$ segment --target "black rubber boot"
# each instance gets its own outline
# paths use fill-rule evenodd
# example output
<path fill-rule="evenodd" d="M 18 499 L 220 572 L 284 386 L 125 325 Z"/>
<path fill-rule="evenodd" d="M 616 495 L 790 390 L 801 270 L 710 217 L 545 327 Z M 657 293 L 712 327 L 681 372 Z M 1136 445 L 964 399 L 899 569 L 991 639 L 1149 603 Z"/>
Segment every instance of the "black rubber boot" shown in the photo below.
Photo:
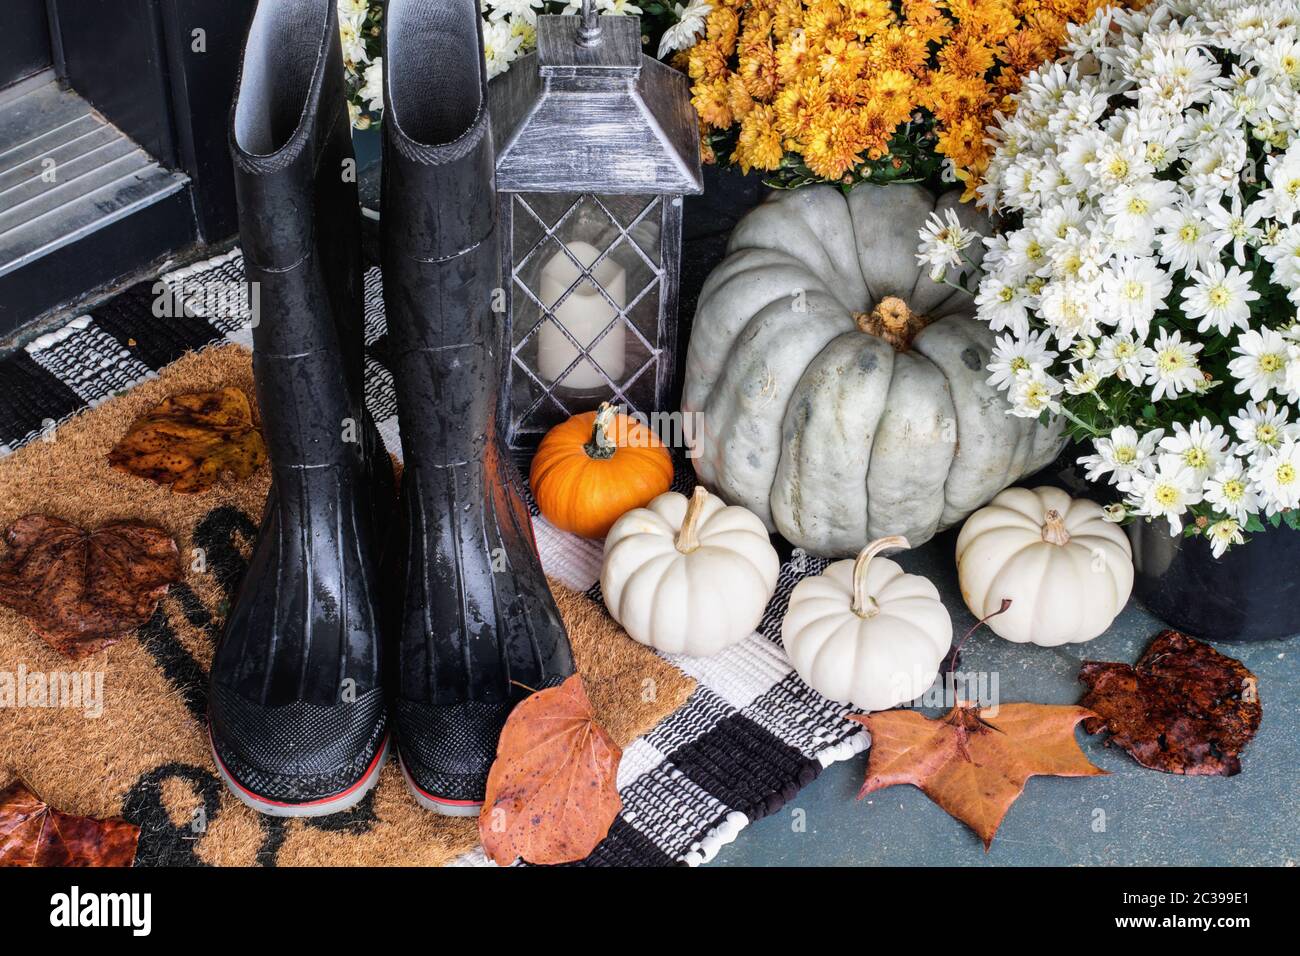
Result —
<path fill-rule="evenodd" d="M 388 741 L 380 646 L 377 555 L 393 496 L 392 466 L 363 404 L 364 323 L 357 188 L 344 166 L 352 157 L 335 0 L 261 0 L 248 37 L 231 129 L 243 254 L 248 281 L 260 284 L 260 314 L 254 318 L 254 371 L 261 418 L 274 480 L 257 542 L 213 661 L 209 708 L 211 740 L 219 769 L 235 794 L 254 809 L 276 816 L 314 816 L 345 810 L 357 803 L 377 781 Z"/>
<path fill-rule="evenodd" d="M 538 559 L 527 510 L 519 493 L 518 477 L 498 433 L 506 353 L 504 318 L 491 310 L 500 283 L 492 145 L 488 119 L 479 8 L 476 0 L 390 0 L 387 7 L 382 229 L 385 297 L 404 456 L 398 523 L 386 560 L 386 579 L 393 583 L 391 627 L 398 637 L 393 709 L 399 754 L 408 784 L 423 807 L 454 815 L 477 814 L 502 725 L 515 704 L 534 690 L 560 682 L 574 670 L 569 644 Z"/>

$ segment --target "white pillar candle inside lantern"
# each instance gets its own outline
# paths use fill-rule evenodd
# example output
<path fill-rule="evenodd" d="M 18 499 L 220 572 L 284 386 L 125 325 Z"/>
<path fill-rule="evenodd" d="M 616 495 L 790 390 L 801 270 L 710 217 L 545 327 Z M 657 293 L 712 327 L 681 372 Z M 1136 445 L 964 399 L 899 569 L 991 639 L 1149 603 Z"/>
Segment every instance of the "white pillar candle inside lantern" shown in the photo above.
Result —
<path fill-rule="evenodd" d="M 560 323 L 587 351 L 588 355 L 561 382 L 566 389 L 598 389 L 606 384 L 605 376 L 618 383 L 625 373 L 625 326 L 620 320 L 594 347 L 590 344 L 626 305 L 626 271 L 609 255 L 591 270 L 601 251 L 586 242 L 574 241 L 565 245 L 573 259 L 562 250 L 555 253 L 542 268 L 540 279 L 541 300 L 555 320 L 544 323 L 538 332 L 538 371 L 543 381 L 556 382 L 580 353 L 573 343 L 555 323 Z M 574 257 L 591 271 L 590 277 L 578 278 L 584 274 L 574 262 Z M 555 305 L 574 282 L 579 282 L 561 304 Z M 595 360 L 606 375 L 590 363 Z"/>

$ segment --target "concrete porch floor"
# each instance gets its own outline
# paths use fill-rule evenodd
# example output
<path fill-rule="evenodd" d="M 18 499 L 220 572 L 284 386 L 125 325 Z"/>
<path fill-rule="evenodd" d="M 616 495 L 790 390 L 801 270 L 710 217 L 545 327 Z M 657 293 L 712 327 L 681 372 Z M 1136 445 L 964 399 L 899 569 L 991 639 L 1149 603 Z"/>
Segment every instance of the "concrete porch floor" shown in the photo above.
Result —
<path fill-rule="evenodd" d="M 898 786 L 855 800 L 865 774 L 867 753 L 832 766 L 782 810 L 751 825 L 719 853 L 713 865 L 733 866 L 1104 865 L 1300 865 L 1300 718 L 1296 689 L 1300 682 L 1300 643 L 1293 639 L 1250 644 L 1214 644 L 1221 653 L 1238 658 L 1258 676 L 1264 718 L 1259 734 L 1243 753 L 1241 774 L 1228 778 L 1171 775 L 1143 768 L 1117 747 L 1107 747 L 1079 727 L 1075 733 L 1089 759 L 1110 775 L 1092 778 L 1033 777 L 1010 809 L 987 855 L 973 832 L 949 816 L 914 786 Z M 1083 692 L 1077 676 L 1081 659 L 1134 662 L 1164 625 L 1132 600 L 1107 633 L 1091 642 L 1054 649 L 1009 643 L 983 628 L 964 645 L 961 670 L 997 672 L 1001 702 L 1076 703 Z M 974 622 L 960 598 L 953 563 L 954 532 L 947 532 L 915 551 L 894 557 L 908 570 L 934 580 L 952 616 L 957 638 Z"/>

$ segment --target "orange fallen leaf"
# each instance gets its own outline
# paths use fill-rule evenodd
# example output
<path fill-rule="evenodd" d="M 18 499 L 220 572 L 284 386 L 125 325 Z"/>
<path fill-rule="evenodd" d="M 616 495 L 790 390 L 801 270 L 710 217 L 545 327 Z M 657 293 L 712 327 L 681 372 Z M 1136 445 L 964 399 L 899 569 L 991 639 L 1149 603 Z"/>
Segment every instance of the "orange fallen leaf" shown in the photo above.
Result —
<path fill-rule="evenodd" d="M 622 807 L 615 782 L 622 751 L 597 724 L 581 678 L 575 674 L 558 686 L 536 692 L 516 706 L 504 726 L 487 783 L 486 798 L 479 817 L 479 832 L 486 853 L 501 866 L 520 858 L 535 864 L 558 864 L 584 859 L 607 834 Z"/>
<path fill-rule="evenodd" d="M 982 710 L 960 703 L 942 718 L 934 721 L 912 710 L 894 710 L 850 717 L 867 727 L 872 737 L 866 779 L 858 797 L 898 784 L 914 784 L 950 815 L 972 827 L 988 849 L 1005 814 L 1022 792 L 1028 778 L 1035 775 L 1093 776 L 1107 773 L 1089 762 L 1074 738 L 1074 726 L 1094 714 L 1082 707 L 1016 703 Z"/>
<path fill-rule="evenodd" d="M 34 631 L 56 650 L 74 660 L 106 648 L 149 620 L 170 584 L 182 579 L 183 571 L 175 539 L 161 529 L 134 522 L 118 522 L 90 532 L 60 519 L 42 515 L 29 515 L 16 520 L 4 534 L 10 550 L 0 560 L 0 603 L 26 616 Z"/>
<path fill-rule="evenodd" d="M 207 491 L 225 475 L 244 480 L 267 460 L 267 452 L 261 435 L 254 426 L 248 397 L 236 387 L 216 391 L 173 395 L 135 422 L 109 453 L 109 463 L 113 468 L 169 486 L 174 492 L 186 494 Z"/>
<path fill-rule="evenodd" d="M 140 828 L 123 820 L 113 819 L 101 820 L 64 813 L 48 805 L 22 783 L 16 782 L 0 793 L 0 866 L 45 867 L 124 867 L 132 865 L 136 854 Z"/>

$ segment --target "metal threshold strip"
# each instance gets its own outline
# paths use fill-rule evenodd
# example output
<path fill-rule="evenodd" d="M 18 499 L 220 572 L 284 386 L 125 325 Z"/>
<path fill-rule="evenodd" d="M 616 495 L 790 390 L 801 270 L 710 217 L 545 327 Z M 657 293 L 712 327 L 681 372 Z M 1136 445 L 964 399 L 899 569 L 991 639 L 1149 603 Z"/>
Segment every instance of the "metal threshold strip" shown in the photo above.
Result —
<path fill-rule="evenodd" d="M 44 256 L 186 188 L 188 177 L 164 168 L 133 141 L 92 109 L 89 103 L 45 73 L 0 93 L 0 277 L 30 265 Z"/>

